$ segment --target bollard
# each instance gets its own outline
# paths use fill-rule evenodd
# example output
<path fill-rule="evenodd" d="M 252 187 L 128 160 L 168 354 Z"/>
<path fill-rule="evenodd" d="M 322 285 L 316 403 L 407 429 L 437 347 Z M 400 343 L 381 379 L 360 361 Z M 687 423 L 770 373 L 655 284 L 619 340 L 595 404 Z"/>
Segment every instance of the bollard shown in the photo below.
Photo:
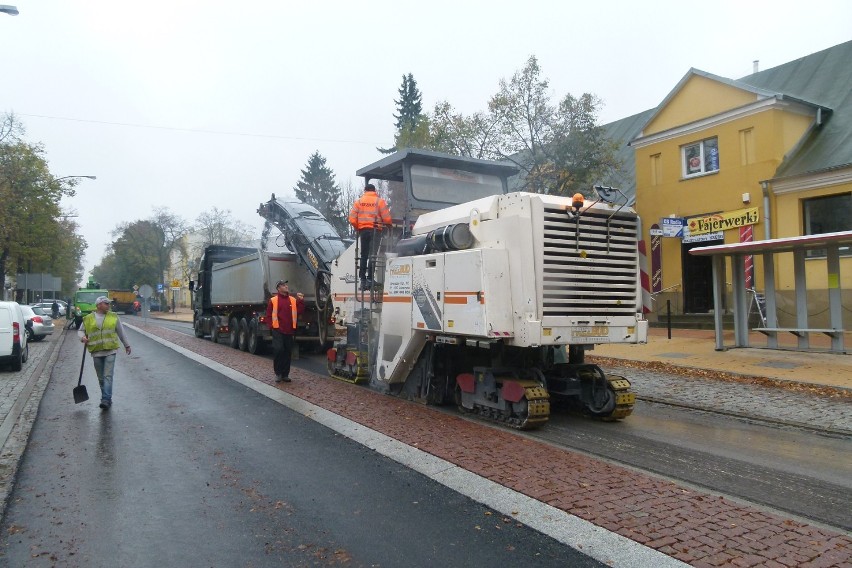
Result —
<path fill-rule="evenodd" d="M 672 337 L 671 311 L 671 300 L 667 300 L 667 332 L 669 341 Z"/>

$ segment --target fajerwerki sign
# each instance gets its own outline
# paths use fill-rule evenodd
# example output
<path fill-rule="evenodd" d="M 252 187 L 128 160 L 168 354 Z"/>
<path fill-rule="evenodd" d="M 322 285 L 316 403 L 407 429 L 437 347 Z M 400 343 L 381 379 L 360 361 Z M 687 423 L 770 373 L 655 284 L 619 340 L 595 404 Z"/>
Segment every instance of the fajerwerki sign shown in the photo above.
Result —
<path fill-rule="evenodd" d="M 692 217 L 687 220 L 688 233 L 693 236 L 713 232 L 721 231 L 738 228 L 743 226 L 756 224 L 759 220 L 759 209 L 755 206 L 754 208 L 742 209 L 734 211 L 718 213 L 701 217 Z"/>

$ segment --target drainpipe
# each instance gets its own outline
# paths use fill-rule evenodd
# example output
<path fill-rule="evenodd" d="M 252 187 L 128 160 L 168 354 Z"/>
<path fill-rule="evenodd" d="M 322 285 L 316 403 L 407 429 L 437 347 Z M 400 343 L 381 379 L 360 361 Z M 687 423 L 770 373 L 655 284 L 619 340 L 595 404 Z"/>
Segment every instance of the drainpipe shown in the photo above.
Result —
<path fill-rule="evenodd" d="M 762 188 L 764 215 L 764 239 L 768 241 L 771 237 L 770 212 L 769 189 L 769 181 L 761 181 L 760 183 Z"/>

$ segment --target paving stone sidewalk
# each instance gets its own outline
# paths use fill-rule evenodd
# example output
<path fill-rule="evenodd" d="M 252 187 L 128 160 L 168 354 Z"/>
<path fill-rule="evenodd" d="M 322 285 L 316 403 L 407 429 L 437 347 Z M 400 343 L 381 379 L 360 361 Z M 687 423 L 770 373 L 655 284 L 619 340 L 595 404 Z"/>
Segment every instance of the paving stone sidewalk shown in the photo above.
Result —
<path fill-rule="evenodd" d="M 695 566 L 844 567 L 852 566 L 852 539 L 850 535 L 818 527 L 596 459 L 563 450 L 498 429 L 464 419 L 298 369 L 292 372 L 293 382 L 277 388 L 455 464 L 481 476 Z M 154 326 L 145 326 L 146 331 L 273 386 L 269 364 L 258 364 L 258 358 L 228 347 Z M 720 398 L 735 406 L 740 402 L 730 401 L 725 390 L 714 390 L 710 384 L 702 386 L 706 400 Z M 637 381 L 643 389 L 675 390 L 673 385 L 658 381 L 652 386 L 647 385 L 650 376 Z M 771 393 L 753 392 L 754 402 Z"/>
<path fill-rule="evenodd" d="M 607 365 L 606 372 L 629 378 L 639 398 L 653 402 L 661 402 L 748 418 L 755 418 L 770 422 L 852 436 L 852 397 L 834 396 L 734 381 L 688 377 L 678 374 L 644 370 L 640 368 L 615 365 Z"/>

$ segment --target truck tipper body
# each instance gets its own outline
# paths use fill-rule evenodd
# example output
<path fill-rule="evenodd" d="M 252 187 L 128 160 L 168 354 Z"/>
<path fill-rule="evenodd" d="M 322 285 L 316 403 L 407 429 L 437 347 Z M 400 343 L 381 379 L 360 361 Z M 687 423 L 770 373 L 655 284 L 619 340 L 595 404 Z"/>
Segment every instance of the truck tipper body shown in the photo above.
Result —
<path fill-rule="evenodd" d="M 123 289 L 109 289 L 108 295 L 112 301 L 111 308 L 113 311 L 127 313 L 129 314 L 134 312 L 133 305 L 137 298 L 137 292 L 131 289 L 127 290 Z"/>
<path fill-rule="evenodd" d="M 315 303 L 313 279 L 294 253 L 283 251 L 272 252 L 248 247 L 211 245 L 204 249 L 197 280 L 190 283 L 193 296 L 193 323 L 196 337 L 210 336 L 214 342 L 224 341 L 233 347 L 253 353 L 260 352 L 271 339 L 270 323 L 265 320 L 266 307 L 278 280 L 288 280 L 292 293 L 302 292 L 305 296 L 305 312 L 299 316 L 297 323 L 296 340 L 304 345 L 321 348 Z"/>

